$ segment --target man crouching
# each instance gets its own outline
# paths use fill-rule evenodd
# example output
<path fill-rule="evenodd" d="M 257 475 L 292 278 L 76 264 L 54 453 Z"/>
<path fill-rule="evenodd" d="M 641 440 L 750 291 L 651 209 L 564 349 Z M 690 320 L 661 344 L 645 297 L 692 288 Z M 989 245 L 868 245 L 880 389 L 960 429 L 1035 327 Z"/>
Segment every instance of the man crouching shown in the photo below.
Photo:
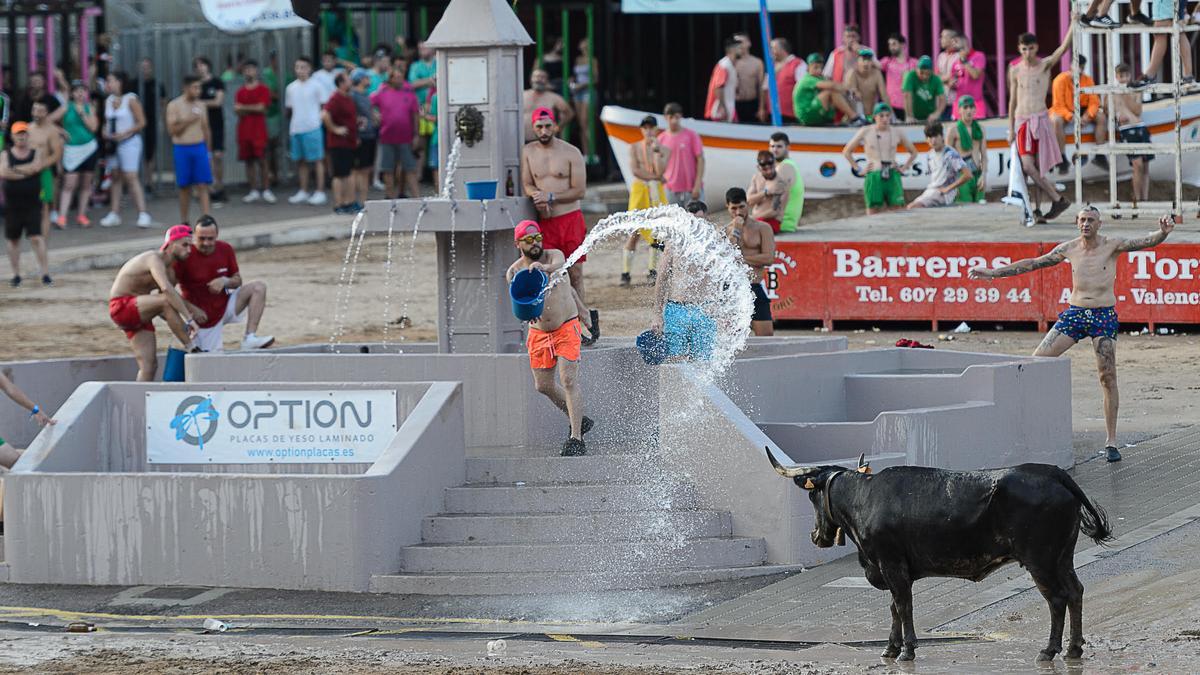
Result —
<path fill-rule="evenodd" d="M 530 322 L 527 347 L 536 390 L 547 397 L 568 416 L 570 424 L 569 438 L 564 442 L 561 455 L 566 456 L 580 456 L 586 453 L 583 435 L 593 427 L 593 421 L 583 415 L 583 399 L 577 376 L 582 344 L 581 320 L 590 329 L 589 314 L 570 283 L 558 283 L 544 296 L 542 315 Z M 560 249 L 543 249 L 543 236 L 536 222 L 527 220 L 518 224 L 514 232 L 515 244 L 523 255 L 508 268 L 506 278 L 510 284 L 516 274 L 525 269 L 540 270 L 549 276 L 563 267 L 566 258 Z M 561 385 L 555 379 L 556 368 Z"/>

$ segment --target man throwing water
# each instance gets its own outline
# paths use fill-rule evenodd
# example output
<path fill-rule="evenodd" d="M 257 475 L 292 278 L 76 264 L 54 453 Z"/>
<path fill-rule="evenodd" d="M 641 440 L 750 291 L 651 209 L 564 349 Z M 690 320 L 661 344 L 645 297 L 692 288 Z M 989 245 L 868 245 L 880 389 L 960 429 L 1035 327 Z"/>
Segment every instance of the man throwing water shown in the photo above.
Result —
<path fill-rule="evenodd" d="M 1036 258 L 1025 259 L 994 269 L 975 267 L 968 272 L 971 279 L 991 279 L 1013 276 L 1056 265 L 1064 261 L 1070 261 L 1073 287 L 1068 308 L 1061 313 L 1058 320 L 1035 351 L 1034 356 L 1058 357 L 1083 338 L 1091 338 L 1096 355 L 1100 381 L 1103 393 L 1106 434 L 1105 448 L 1108 462 L 1120 461 L 1121 455 L 1117 448 L 1116 425 L 1119 399 L 1116 376 L 1116 343 L 1118 320 L 1114 305 L 1116 301 L 1114 289 L 1118 259 L 1122 253 L 1153 247 L 1163 242 L 1174 228 L 1175 222 L 1172 216 L 1164 216 L 1159 222 L 1159 230 L 1141 238 L 1125 239 L 1100 236 L 1101 220 L 1099 211 L 1089 205 L 1077 214 L 1077 226 L 1081 236 L 1056 246 L 1051 252 Z"/>
<path fill-rule="evenodd" d="M 583 435 L 593 427 L 593 421 L 583 415 L 582 392 L 578 382 L 578 369 L 581 352 L 580 318 L 590 330 L 590 321 L 586 309 L 571 284 L 558 283 L 544 294 L 542 315 L 530 322 L 527 347 L 536 390 L 544 395 L 568 416 L 570 424 L 569 438 L 564 442 L 561 454 L 565 456 L 580 456 L 586 453 Z M 563 250 L 544 248 L 544 236 L 536 222 L 527 220 L 518 224 L 514 232 L 515 243 L 522 256 L 507 269 L 506 278 L 510 284 L 519 271 L 529 269 L 540 270 L 550 277 L 562 268 L 566 260 Z M 556 369 L 561 385 L 555 379 Z"/>

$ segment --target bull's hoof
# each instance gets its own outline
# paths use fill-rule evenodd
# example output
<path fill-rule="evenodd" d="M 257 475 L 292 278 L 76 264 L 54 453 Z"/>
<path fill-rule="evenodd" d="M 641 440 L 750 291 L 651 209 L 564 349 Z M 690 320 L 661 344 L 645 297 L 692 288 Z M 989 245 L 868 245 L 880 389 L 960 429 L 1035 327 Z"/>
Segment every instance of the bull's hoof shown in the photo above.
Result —
<path fill-rule="evenodd" d="M 1054 660 L 1056 652 L 1043 650 L 1044 651 L 1039 652 L 1038 656 L 1036 660 L 1039 662 L 1049 662 Z"/>
<path fill-rule="evenodd" d="M 1064 655 L 1064 658 L 1074 659 L 1078 659 L 1082 658 L 1083 654 L 1083 650 L 1082 646 L 1070 646 Z"/>
<path fill-rule="evenodd" d="M 899 647 L 891 646 L 889 645 L 881 655 L 882 658 L 887 659 L 895 659 L 899 655 L 901 651 Z"/>

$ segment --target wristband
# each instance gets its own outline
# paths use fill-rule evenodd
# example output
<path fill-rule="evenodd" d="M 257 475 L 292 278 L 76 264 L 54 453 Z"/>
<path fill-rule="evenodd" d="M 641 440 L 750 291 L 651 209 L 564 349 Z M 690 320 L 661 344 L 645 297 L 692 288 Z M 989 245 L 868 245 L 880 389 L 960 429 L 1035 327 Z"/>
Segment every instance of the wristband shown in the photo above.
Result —
<path fill-rule="evenodd" d="M 548 205 L 552 206 L 555 200 L 554 192 L 550 192 L 548 195 Z"/>
<path fill-rule="evenodd" d="M 35 404 L 32 409 L 30 413 L 29 417 L 32 418 L 37 415 L 40 411 L 40 410 L 39 406 Z"/>

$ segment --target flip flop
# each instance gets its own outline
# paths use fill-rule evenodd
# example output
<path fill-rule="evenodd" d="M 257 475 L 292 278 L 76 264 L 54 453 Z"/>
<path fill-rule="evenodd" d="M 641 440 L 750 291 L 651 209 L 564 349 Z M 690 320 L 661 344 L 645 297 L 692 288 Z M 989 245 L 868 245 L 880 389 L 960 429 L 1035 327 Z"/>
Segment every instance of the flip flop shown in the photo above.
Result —
<path fill-rule="evenodd" d="M 1113 446 L 1106 446 L 1105 449 L 1107 462 L 1117 462 L 1122 460 L 1122 456 L 1117 447 Z"/>

